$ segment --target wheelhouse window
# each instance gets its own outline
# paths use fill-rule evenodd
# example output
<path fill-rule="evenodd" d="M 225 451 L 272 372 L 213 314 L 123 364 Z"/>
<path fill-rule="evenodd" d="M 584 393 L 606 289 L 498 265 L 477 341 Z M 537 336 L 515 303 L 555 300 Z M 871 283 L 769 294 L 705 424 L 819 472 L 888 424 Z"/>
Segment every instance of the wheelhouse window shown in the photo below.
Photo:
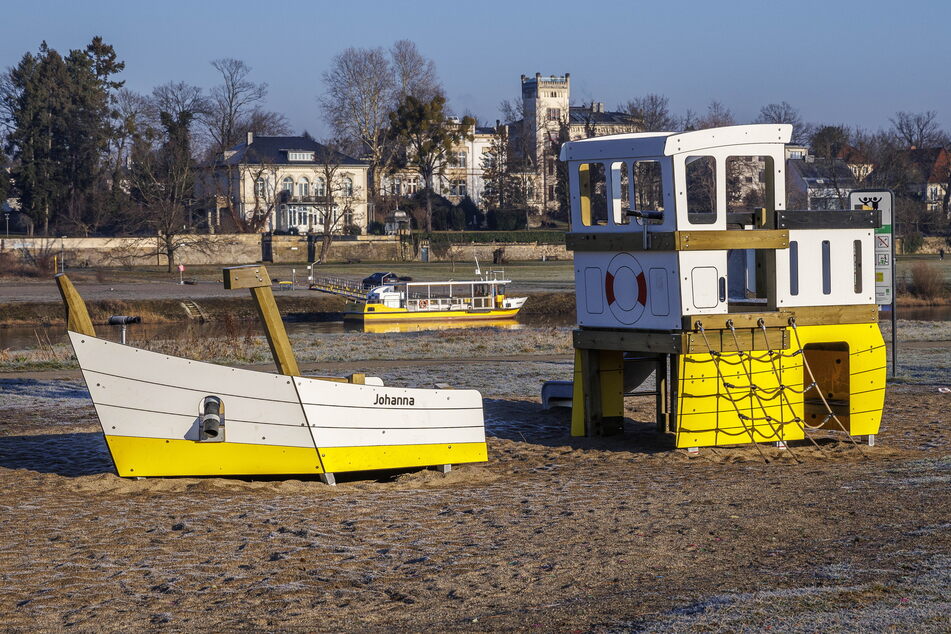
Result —
<path fill-rule="evenodd" d="M 580 221 L 585 226 L 599 226 L 606 225 L 608 216 L 605 166 L 601 163 L 582 163 L 578 166 L 580 210 Z"/>
<path fill-rule="evenodd" d="M 717 214 L 717 205 L 716 162 L 713 156 L 687 156 L 686 161 L 686 191 L 688 220 L 694 224 L 712 224 L 716 222 Z"/>
<path fill-rule="evenodd" d="M 726 161 L 726 199 L 728 212 L 747 212 L 766 207 L 768 182 L 773 178 L 773 161 L 771 157 L 765 156 L 729 156 Z"/>

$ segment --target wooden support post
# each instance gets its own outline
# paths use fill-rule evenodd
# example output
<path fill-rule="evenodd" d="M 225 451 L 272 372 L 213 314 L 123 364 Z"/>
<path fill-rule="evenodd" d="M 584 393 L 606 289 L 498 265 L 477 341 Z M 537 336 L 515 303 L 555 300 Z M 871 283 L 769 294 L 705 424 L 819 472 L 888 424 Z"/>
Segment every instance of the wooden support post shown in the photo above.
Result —
<path fill-rule="evenodd" d="M 656 406 L 656 424 L 658 433 L 667 433 L 670 429 L 670 418 L 668 395 L 668 355 L 664 354 L 658 354 L 655 373 L 656 387 L 656 394 L 655 398 Z"/>
<path fill-rule="evenodd" d="M 581 349 L 582 384 L 584 409 L 584 422 L 585 436 L 589 437 L 599 435 L 602 417 L 599 372 L 599 355 L 597 350 Z"/>
<path fill-rule="evenodd" d="M 266 337 L 278 370 L 281 374 L 291 376 L 300 376 L 300 371 L 274 298 L 271 286 L 271 280 L 264 266 L 252 265 L 247 266 L 224 268 L 223 273 L 224 287 L 228 289 L 249 288 L 254 299 L 257 310 L 265 330 Z"/>
<path fill-rule="evenodd" d="M 66 313 L 66 330 L 80 334 L 95 337 L 95 331 L 84 301 L 65 273 L 60 273 L 54 276 L 63 301 Z"/>
<path fill-rule="evenodd" d="M 623 351 L 586 349 L 575 350 L 575 363 L 572 417 L 572 436 L 595 436 L 619 434 L 623 431 L 624 412 L 623 407 Z"/>

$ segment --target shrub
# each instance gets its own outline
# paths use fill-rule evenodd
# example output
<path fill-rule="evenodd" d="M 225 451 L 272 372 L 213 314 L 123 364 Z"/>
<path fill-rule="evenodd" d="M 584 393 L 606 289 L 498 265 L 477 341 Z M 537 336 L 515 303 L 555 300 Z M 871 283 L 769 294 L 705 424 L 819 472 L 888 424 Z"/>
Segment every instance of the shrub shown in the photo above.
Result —
<path fill-rule="evenodd" d="M 934 300 L 943 297 L 945 293 L 945 286 L 941 270 L 925 262 L 918 262 L 911 268 L 911 290 L 918 297 L 929 300 Z"/>
<path fill-rule="evenodd" d="M 906 254 L 913 254 L 918 252 L 922 247 L 924 243 L 924 238 L 920 232 L 912 232 L 903 236 L 902 251 Z"/>
<path fill-rule="evenodd" d="M 565 244 L 565 232 L 555 230 L 524 230 L 522 231 L 473 231 L 451 232 L 435 232 L 429 235 L 419 234 L 433 242 L 439 241 L 454 244 L 487 243 L 527 243 L 550 244 Z"/>
<path fill-rule="evenodd" d="M 385 231 L 385 227 L 384 223 L 377 221 L 373 221 L 368 224 L 367 235 L 384 235 Z"/>
<path fill-rule="evenodd" d="M 362 234 L 362 229 L 358 225 L 354 224 L 350 224 L 345 227 L 344 231 L 347 235 L 354 236 L 358 236 Z"/>
<path fill-rule="evenodd" d="M 527 216 L 525 210 L 493 210 L 488 212 L 487 217 L 487 222 L 489 230 L 505 231 L 509 231 L 525 229 L 527 225 Z"/>

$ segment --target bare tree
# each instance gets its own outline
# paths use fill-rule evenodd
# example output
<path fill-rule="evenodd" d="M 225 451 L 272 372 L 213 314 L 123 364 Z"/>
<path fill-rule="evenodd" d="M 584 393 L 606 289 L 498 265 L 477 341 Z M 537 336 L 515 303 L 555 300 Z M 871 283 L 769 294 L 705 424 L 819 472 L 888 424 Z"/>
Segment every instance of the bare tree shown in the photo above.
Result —
<path fill-rule="evenodd" d="M 390 49 L 396 89 L 394 103 L 399 103 L 407 96 L 411 95 L 422 101 L 430 101 L 437 96 L 443 96 L 443 90 L 437 76 L 435 64 L 432 60 L 425 58 L 419 51 L 415 43 L 404 39 L 396 42 Z"/>
<path fill-rule="evenodd" d="M 315 193 L 320 206 L 316 231 L 321 237 L 321 244 L 317 262 L 322 264 L 326 262 L 329 255 L 331 245 L 335 235 L 350 229 L 348 221 L 352 219 L 354 201 L 359 194 L 350 174 L 341 171 L 341 162 L 346 157 L 338 151 L 339 143 L 335 140 L 329 140 L 321 144 L 321 148 L 317 152 L 315 158 L 319 164 L 315 169 L 315 186 L 319 188 Z M 320 192 L 318 182 L 323 184 L 323 193 Z"/>
<path fill-rule="evenodd" d="M 911 147 L 922 149 L 943 146 L 948 144 L 948 135 L 941 130 L 937 119 L 937 112 L 928 110 L 920 113 L 910 113 L 902 111 L 897 112 L 894 118 L 890 118 L 895 136 Z"/>
<path fill-rule="evenodd" d="M 735 125 L 735 119 L 731 110 L 722 103 L 716 100 L 712 100 L 707 108 L 707 113 L 702 117 L 697 120 L 696 125 L 697 129 L 702 129 L 727 126 Z"/>
<path fill-rule="evenodd" d="M 768 104 L 762 107 L 758 116 L 754 122 L 756 123 L 789 124 L 793 126 L 791 142 L 798 144 L 803 144 L 808 140 L 812 132 L 809 126 L 803 122 L 798 110 L 785 101 L 781 101 L 783 102 Z"/>
<path fill-rule="evenodd" d="M 191 126 L 197 112 L 188 109 L 186 100 L 172 99 L 162 103 L 178 105 L 182 110 L 171 112 L 158 108 L 161 130 L 152 128 L 137 136 L 133 149 L 130 179 L 133 200 L 137 203 L 135 212 L 130 215 L 130 227 L 134 232 L 149 233 L 156 237 L 148 239 L 154 246 L 154 254 L 166 256 L 169 273 L 173 270 L 177 253 L 185 247 L 209 253 L 214 247 L 207 236 L 190 233 L 188 226 L 188 208 L 193 192 L 194 163 L 191 148 Z M 159 90 L 152 107 L 158 107 L 155 101 L 165 99 L 171 93 Z"/>
<path fill-rule="evenodd" d="M 212 66 L 220 73 L 223 82 L 211 90 L 207 111 L 204 115 L 204 123 L 211 142 L 212 151 L 218 153 L 240 141 L 239 134 L 240 120 L 258 106 L 266 97 L 268 88 L 266 83 L 255 83 L 248 79 L 251 69 L 245 62 L 230 57 L 211 61 Z"/>
<path fill-rule="evenodd" d="M 669 109 L 669 99 L 665 96 L 652 93 L 629 101 L 619 108 L 637 119 L 641 130 L 647 132 L 672 131 L 676 126 L 676 119 L 672 115 Z"/>
<path fill-rule="evenodd" d="M 374 192 L 378 189 L 378 179 L 386 161 L 389 114 L 393 106 L 392 98 L 396 88 L 391 62 L 383 48 L 369 49 L 349 48 L 333 58 L 330 69 L 323 74 L 325 93 L 320 100 L 326 121 L 331 125 L 337 137 L 354 140 L 367 156 L 370 167 L 370 190 Z"/>

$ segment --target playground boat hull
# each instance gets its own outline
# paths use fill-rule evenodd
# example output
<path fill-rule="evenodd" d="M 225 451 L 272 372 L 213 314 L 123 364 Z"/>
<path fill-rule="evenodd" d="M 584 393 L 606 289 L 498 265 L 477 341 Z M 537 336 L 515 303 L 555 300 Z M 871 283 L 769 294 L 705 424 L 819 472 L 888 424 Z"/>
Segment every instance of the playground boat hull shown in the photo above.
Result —
<path fill-rule="evenodd" d="M 473 390 L 410 389 L 340 382 L 239 369 L 152 352 L 69 331 L 70 338 L 119 476 L 162 476 L 331 474 L 340 472 L 432 466 L 486 461 L 487 455 L 481 394 Z M 222 402 L 221 432 L 213 441 L 202 438 L 202 402 L 211 395 Z"/>

